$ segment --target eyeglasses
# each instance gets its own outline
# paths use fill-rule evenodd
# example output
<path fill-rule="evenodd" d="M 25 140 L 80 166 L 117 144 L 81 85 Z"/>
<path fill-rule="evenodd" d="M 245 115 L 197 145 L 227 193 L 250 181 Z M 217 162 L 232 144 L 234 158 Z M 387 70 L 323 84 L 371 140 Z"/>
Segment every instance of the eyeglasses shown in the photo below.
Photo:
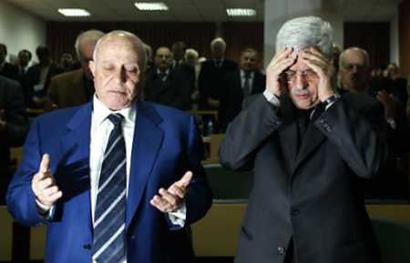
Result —
<path fill-rule="evenodd" d="M 297 76 L 300 75 L 303 80 L 309 82 L 317 79 L 318 77 L 316 73 L 312 70 L 296 71 L 290 70 L 288 70 L 282 73 L 282 75 L 286 81 L 291 83 L 296 82 Z"/>

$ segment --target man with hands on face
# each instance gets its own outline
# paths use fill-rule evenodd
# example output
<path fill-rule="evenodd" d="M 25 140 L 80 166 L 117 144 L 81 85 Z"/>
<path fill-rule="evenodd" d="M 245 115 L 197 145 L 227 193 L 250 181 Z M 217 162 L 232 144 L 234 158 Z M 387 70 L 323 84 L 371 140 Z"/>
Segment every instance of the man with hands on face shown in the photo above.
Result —
<path fill-rule="evenodd" d="M 230 124 L 220 149 L 220 160 L 223 165 L 234 170 L 254 170 L 254 183 L 241 229 L 238 251 L 235 262 L 240 263 L 256 262 L 261 263 L 295 262 L 300 263 L 351 263 L 379 262 L 378 249 L 368 216 L 365 209 L 360 178 L 369 178 L 375 175 L 385 157 L 385 144 L 369 122 L 351 110 L 349 101 L 335 93 L 333 64 L 331 60 L 332 30 L 330 24 L 317 17 L 301 17 L 287 21 L 278 32 L 276 40 L 276 54 L 266 69 L 267 79 L 265 92 L 239 114 Z"/>
<path fill-rule="evenodd" d="M 202 146 L 193 117 L 178 110 L 140 100 L 140 82 L 145 65 L 144 51 L 141 40 L 133 34 L 123 31 L 114 31 L 105 35 L 97 42 L 90 65 L 96 91 L 91 103 L 42 115 L 34 121 L 25 144 L 23 160 L 9 187 L 7 198 L 9 211 L 18 222 L 31 226 L 41 223 L 47 224 L 47 242 L 45 262 L 99 262 L 131 263 L 191 262 L 194 257 L 187 233 L 189 225 L 203 217 L 211 205 L 212 197 L 201 163 Z"/>

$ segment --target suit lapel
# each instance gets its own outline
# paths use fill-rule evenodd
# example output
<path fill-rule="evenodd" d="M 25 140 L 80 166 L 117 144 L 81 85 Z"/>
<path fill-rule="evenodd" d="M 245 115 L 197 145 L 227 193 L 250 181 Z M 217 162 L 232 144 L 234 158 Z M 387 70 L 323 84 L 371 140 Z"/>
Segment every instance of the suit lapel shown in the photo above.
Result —
<path fill-rule="evenodd" d="M 310 154 L 322 143 L 325 138 L 325 136 L 312 124 L 314 123 L 310 123 L 303 138 L 303 141 L 296 159 L 296 164 L 295 168 L 299 166 L 303 161 L 304 160 L 309 157 Z"/>
<path fill-rule="evenodd" d="M 162 120 L 161 118 L 152 106 L 143 102 L 138 102 L 137 107 L 137 114 L 134 133 L 131 161 L 131 168 L 129 180 L 126 227 L 129 227 L 130 223 L 140 203 L 153 166 L 157 157 L 158 152 L 162 143 L 163 137 L 163 130 L 158 125 Z"/>
<path fill-rule="evenodd" d="M 62 184 L 61 186 L 65 199 L 69 199 L 77 195 L 81 195 L 81 205 L 78 206 L 79 209 L 78 214 L 87 219 L 85 222 L 89 222 L 90 231 L 92 230 L 90 188 L 90 176 L 89 159 L 91 118 L 92 106 L 91 102 L 87 104 L 79 108 L 79 109 L 67 124 L 67 133 L 61 138 L 62 152 L 64 155 L 60 158 L 59 163 L 64 166 L 58 168 L 60 172 L 61 177 L 56 179 Z M 67 192 L 63 190 L 67 188 Z"/>

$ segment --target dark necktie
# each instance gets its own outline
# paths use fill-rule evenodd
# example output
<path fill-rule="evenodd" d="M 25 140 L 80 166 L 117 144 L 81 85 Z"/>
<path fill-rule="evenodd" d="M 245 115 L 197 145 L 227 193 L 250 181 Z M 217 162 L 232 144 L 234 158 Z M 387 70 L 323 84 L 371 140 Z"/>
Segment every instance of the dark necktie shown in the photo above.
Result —
<path fill-rule="evenodd" d="M 321 114 L 325 109 L 323 104 L 321 103 L 311 109 L 298 111 L 297 123 L 298 129 L 298 150 L 300 150 L 306 131 L 311 123 L 313 123 Z"/>
<path fill-rule="evenodd" d="M 126 160 L 125 141 L 123 136 L 121 123 L 123 118 L 121 114 L 112 114 L 107 117 L 114 125 L 114 127 L 110 134 L 104 155 L 99 181 L 95 213 L 93 248 L 93 260 L 99 263 L 116 263 L 124 261 L 126 256 L 125 247 L 126 238 L 125 233 L 126 205 Z"/>
<path fill-rule="evenodd" d="M 299 110 L 297 116 L 297 120 L 298 138 L 298 151 L 299 151 L 302 145 L 304 136 L 308 127 L 310 119 L 311 110 Z"/>
<path fill-rule="evenodd" d="M 251 86 L 250 84 L 251 72 L 247 71 L 245 71 L 244 77 L 243 92 L 244 98 L 249 97 L 247 96 L 251 95 Z"/>

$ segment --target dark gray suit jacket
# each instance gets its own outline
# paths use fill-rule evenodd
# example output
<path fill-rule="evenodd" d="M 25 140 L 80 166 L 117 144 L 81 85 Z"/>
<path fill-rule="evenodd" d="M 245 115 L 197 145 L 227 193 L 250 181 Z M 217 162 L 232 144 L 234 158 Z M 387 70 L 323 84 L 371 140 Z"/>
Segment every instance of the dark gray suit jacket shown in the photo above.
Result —
<path fill-rule="evenodd" d="M 385 143 L 372 126 L 354 110 L 349 100 L 342 98 L 321 114 L 308 128 L 299 151 L 297 149 L 297 129 L 294 106 L 289 99 L 283 98 L 279 109 L 273 106 L 261 95 L 230 124 L 220 150 L 221 163 L 232 169 L 254 169 L 254 184 L 241 230 L 238 253 L 236 259 L 236 263 L 283 263 L 290 240 L 293 239 L 296 259 L 298 263 L 372 263 L 379 262 L 377 245 L 363 201 L 361 178 L 369 178 L 375 175 L 385 157 Z"/>

